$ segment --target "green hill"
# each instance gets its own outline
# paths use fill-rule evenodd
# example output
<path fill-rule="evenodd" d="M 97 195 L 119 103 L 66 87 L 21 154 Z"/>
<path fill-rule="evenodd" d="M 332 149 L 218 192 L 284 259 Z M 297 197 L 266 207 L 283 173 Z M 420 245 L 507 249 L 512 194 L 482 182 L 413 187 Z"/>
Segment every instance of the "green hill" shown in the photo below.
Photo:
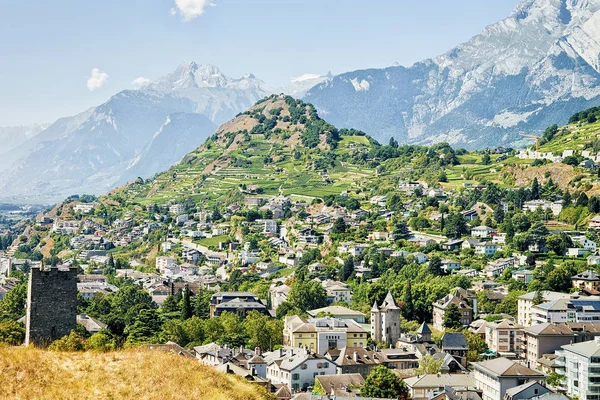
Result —
<path fill-rule="evenodd" d="M 207 142 L 183 158 L 179 164 L 143 184 L 139 181 L 113 193 L 143 205 L 152 203 L 163 204 L 183 197 L 190 198 L 197 202 L 209 202 L 239 193 L 255 194 L 311 196 L 321 197 L 328 194 L 337 194 L 356 186 L 360 181 L 371 179 L 375 176 L 375 169 L 367 166 L 365 162 L 357 162 L 360 154 L 366 153 L 381 146 L 362 132 L 344 129 L 339 130 L 319 118 L 313 106 L 290 97 L 272 96 L 261 101 L 237 117 L 221 126 Z"/>

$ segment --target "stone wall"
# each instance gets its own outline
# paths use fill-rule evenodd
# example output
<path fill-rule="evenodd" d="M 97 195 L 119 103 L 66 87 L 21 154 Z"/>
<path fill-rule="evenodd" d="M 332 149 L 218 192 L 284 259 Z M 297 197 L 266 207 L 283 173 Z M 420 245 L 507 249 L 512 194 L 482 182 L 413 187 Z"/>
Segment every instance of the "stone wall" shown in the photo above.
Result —
<path fill-rule="evenodd" d="M 28 290 L 26 324 L 26 345 L 45 346 L 69 333 L 76 328 L 77 282 L 77 268 L 41 267 L 43 268 L 32 268 L 30 273 Z"/>

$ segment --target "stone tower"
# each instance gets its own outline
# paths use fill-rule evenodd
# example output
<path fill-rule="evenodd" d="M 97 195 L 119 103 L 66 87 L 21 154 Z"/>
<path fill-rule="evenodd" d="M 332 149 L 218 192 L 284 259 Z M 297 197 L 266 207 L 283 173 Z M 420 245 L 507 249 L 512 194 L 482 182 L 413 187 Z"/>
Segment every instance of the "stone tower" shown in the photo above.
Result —
<path fill-rule="evenodd" d="M 27 303 L 25 345 L 46 346 L 55 340 L 67 335 L 76 328 L 77 298 L 77 268 L 57 267 L 31 268 L 29 279 Z"/>
<path fill-rule="evenodd" d="M 382 341 L 387 343 L 390 345 L 394 345 L 400 336 L 400 309 L 397 305 L 395 300 L 389 291 L 384 300 L 380 306 L 375 302 L 371 310 L 371 338 L 377 343 Z"/>

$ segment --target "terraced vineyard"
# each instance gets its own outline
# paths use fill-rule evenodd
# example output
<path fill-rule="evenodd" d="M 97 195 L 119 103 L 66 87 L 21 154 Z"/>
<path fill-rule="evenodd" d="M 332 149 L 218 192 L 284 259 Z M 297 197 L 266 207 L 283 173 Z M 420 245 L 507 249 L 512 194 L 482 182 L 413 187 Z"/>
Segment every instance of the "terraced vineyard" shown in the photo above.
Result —
<path fill-rule="evenodd" d="M 132 201 L 144 205 L 153 203 L 162 204 L 184 197 L 192 199 L 197 202 L 217 203 L 225 196 L 239 196 L 245 194 L 254 194 L 297 196 L 309 199 L 359 188 L 361 182 L 372 179 L 376 174 L 375 169 L 353 163 L 352 157 L 362 152 L 367 152 L 378 144 L 363 134 L 355 131 L 339 133 L 334 127 L 319 119 L 311 105 L 289 98 L 272 96 L 221 127 L 204 145 L 190 153 L 177 165 L 143 184 L 131 184 L 119 192 Z M 313 138 L 308 135 L 316 132 Z"/>

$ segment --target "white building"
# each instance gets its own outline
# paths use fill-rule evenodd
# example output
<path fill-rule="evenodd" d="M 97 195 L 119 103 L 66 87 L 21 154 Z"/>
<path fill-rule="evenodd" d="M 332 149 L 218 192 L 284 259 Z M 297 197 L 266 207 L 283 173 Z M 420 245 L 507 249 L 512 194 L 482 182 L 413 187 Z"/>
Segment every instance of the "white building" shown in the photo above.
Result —
<path fill-rule="evenodd" d="M 533 212 L 537 211 L 538 208 L 541 208 L 542 210 L 549 209 L 551 210 L 554 216 L 558 216 L 562 210 L 562 202 L 558 201 L 552 202 L 545 200 L 532 200 L 524 203 L 523 208 L 524 211 Z"/>
<path fill-rule="evenodd" d="M 267 366 L 266 377 L 270 380 L 271 384 L 285 384 L 293 392 L 313 386 L 316 375 L 332 375 L 336 374 L 337 367 L 334 362 L 322 356 L 300 349 L 282 349 L 269 353 L 265 353 L 263 358 L 267 361 Z"/>
<path fill-rule="evenodd" d="M 496 230 L 492 228 L 485 226 L 479 226 L 471 229 L 471 236 L 481 238 L 485 238 L 490 237 L 494 232 L 495 234 Z"/>
<path fill-rule="evenodd" d="M 174 204 L 169 207 L 169 212 L 172 214 L 177 215 L 182 213 L 185 211 L 185 207 L 183 205 L 179 204 Z"/>
<path fill-rule="evenodd" d="M 534 299 L 536 298 L 537 292 L 533 291 L 519 297 L 518 300 L 518 323 L 523 326 L 527 327 L 532 325 L 532 308 L 534 305 Z M 569 294 L 557 292 L 547 291 L 542 291 L 541 295 L 542 299 L 542 302 L 547 302 L 560 299 L 566 299 L 571 298 Z"/>
<path fill-rule="evenodd" d="M 562 346 L 564 352 L 566 377 L 567 394 L 572 398 L 576 397 L 580 399 L 597 400 L 600 398 L 600 366 L 600 337 L 596 337 L 594 340 Z"/>
<path fill-rule="evenodd" d="M 156 268 L 162 273 L 163 273 L 167 270 L 173 270 L 176 266 L 177 268 L 177 261 L 174 257 L 162 256 L 158 256 L 160 257 L 156 257 Z"/>
<path fill-rule="evenodd" d="M 545 383 L 545 375 L 541 372 L 533 370 L 514 361 L 504 358 L 499 358 L 486 361 L 471 363 L 476 387 L 482 391 L 482 400 L 502 400 L 509 389 L 522 385 L 528 382 L 534 381 Z"/>

